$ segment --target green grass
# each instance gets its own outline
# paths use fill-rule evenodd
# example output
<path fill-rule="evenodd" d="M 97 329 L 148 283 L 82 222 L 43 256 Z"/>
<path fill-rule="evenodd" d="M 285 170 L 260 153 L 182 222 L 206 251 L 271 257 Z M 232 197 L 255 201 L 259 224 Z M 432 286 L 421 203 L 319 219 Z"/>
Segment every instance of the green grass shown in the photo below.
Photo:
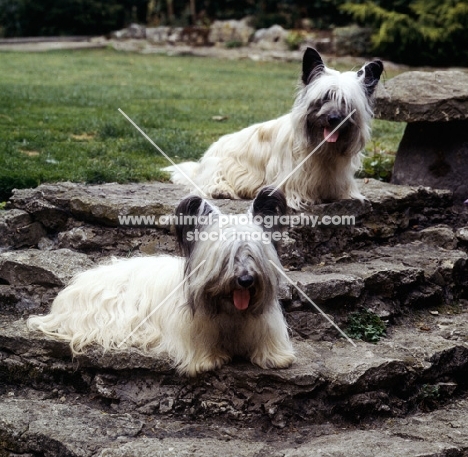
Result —
<path fill-rule="evenodd" d="M 289 111 L 292 105 L 300 65 L 296 63 L 268 63 L 121 53 L 110 50 L 34 53 L 0 53 L 0 201 L 8 197 L 12 188 L 33 187 L 41 183 L 67 180 L 85 183 L 146 181 L 168 179 L 159 169 L 168 163 L 129 123 L 117 110 L 122 109 L 170 156 L 177 161 L 200 157 L 207 147 L 220 136 L 260 121 L 271 119 Z M 377 121 L 374 136 L 366 150 L 394 152 L 402 133 L 402 125 Z M 212 116 L 228 116 L 224 122 L 215 122 Z"/>

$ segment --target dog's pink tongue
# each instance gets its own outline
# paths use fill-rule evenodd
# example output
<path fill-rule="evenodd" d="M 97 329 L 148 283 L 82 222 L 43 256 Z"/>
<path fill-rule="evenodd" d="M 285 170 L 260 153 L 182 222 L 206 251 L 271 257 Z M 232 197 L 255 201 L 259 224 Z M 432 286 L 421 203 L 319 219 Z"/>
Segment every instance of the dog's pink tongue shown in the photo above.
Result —
<path fill-rule="evenodd" d="M 324 128 L 324 139 L 328 142 L 333 142 L 333 143 L 337 141 L 339 134 L 338 130 L 333 133 L 330 136 L 331 130 Z"/>
<path fill-rule="evenodd" d="M 233 299 L 235 307 L 239 310 L 244 310 L 248 308 L 250 299 L 250 293 L 248 289 L 237 289 L 233 291 Z"/>

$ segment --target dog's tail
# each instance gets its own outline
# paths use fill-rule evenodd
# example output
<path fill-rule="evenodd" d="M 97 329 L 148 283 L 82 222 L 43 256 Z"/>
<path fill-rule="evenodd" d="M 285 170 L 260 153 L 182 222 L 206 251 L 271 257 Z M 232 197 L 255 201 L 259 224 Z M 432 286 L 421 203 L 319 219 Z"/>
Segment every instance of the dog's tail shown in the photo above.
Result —
<path fill-rule="evenodd" d="M 169 172 L 171 176 L 170 179 L 174 184 L 179 184 L 192 187 L 192 182 L 197 176 L 199 172 L 200 164 L 197 162 L 185 162 L 183 163 L 174 165 L 163 168 L 162 171 Z"/>

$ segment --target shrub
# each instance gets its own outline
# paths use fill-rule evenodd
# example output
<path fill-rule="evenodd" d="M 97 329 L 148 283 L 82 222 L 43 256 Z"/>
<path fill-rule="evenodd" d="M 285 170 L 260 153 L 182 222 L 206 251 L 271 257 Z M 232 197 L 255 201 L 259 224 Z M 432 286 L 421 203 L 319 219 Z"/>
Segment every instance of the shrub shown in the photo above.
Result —
<path fill-rule="evenodd" d="M 299 30 L 295 30 L 290 32 L 289 32 L 287 36 L 286 37 L 286 44 L 289 50 L 298 50 L 300 46 L 305 40 L 305 33 Z"/>
<path fill-rule="evenodd" d="M 454 0 L 414 0 L 405 2 L 393 9 L 387 9 L 374 2 L 367 2 L 360 4 L 348 2 L 341 9 L 351 14 L 355 20 L 363 24 L 373 27 L 372 44 L 374 53 L 387 57 L 395 61 L 415 65 L 468 65 L 468 49 L 465 45 L 468 41 L 468 3 Z"/>

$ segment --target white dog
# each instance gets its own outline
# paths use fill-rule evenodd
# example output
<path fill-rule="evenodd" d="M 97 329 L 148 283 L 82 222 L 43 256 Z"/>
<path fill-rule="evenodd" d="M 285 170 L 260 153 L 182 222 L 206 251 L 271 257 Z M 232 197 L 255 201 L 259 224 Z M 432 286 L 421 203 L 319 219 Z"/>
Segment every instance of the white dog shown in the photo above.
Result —
<path fill-rule="evenodd" d="M 363 199 L 354 180 L 354 175 L 361 165 L 360 153 L 370 138 L 370 123 L 372 116 L 372 95 L 383 70 L 383 64 L 377 60 L 364 66 L 358 71 L 340 72 L 327 68 L 316 50 L 308 48 L 303 57 L 301 86 L 291 112 L 277 119 L 253 125 L 238 132 L 223 136 L 209 148 L 199 162 L 187 162 L 174 167 L 167 167 L 164 171 L 170 171 L 172 182 L 191 186 L 196 185 L 207 196 L 213 198 L 253 198 L 260 188 L 266 185 L 280 186 L 286 194 L 288 205 L 294 209 L 299 209 L 307 204 L 347 198 Z"/>
<path fill-rule="evenodd" d="M 28 322 L 30 330 L 39 330 L 57 339 L 68 341 L 74 354 L 82 353 L 87 346 L 97 343 L 107 350 L 133 346 L 149 354 L 168 354 L 180 372 L 190 375 L 220 367 L 236 355 L 247 357 L 255 364 L 263 368 L 284 368 L 290 366 L 295 359 L 286 324 L 277 296 L 280 278 L 278 270 L 281 266 L 275 248 L 263 227 L 254 223 L 221 225 L 219 210 L 197 196 L 189 196 L 178 205 L 176 216 L 190 220 L 188 225 L 180 221 L 176 227 L 177 239 L 186 258 L 169 256 L 132 258 L 101 266 L 77 275 L 69 285 L 56 298 L 48 315 L 31 317 Z M 281 190 L 269 195 L 273 189 L 266 188 L 259 193 L 251 208 L 253 216 L 282 215 L 286 210 L 286 202 Z M 212 218 L 209 225 L 199 225 L 203 216 Z"/>

